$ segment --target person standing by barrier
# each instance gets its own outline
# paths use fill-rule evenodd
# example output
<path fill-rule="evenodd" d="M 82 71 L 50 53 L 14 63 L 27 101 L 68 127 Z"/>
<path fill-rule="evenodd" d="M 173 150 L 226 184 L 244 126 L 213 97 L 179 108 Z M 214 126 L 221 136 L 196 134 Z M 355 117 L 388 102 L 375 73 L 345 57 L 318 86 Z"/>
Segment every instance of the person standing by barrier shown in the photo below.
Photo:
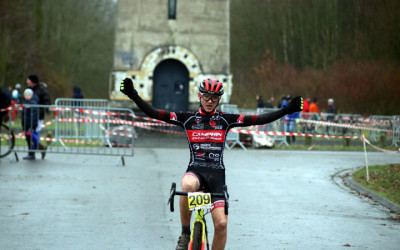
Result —
<path fill-rule="evenodd" d="M 311 113 L 311 120 L 319 120 L 319 108 L 317 104 L 317 102 L 318 102 L 316 97 L 314 97 L 313 100 L 310 105 L 309 109 L 309 113 Z M 311 124 L 311 131 L 310 131 L 312 134 L 315 133 L 315 124 Z"/>
<path fill-rule="evenodd" d="M 332 122 L 333 124 L 337 112 L 336 108 L 334 104 L 334 100 L 331 98 L 328 99 L 327 117 L 327 122 Z M 326 129 L 326 134 L 329 135 L 329 126 L 327 126 Z"/>
<path fill-rule="evenodd" d="M 275 100 L 273 96 L 271 96 L 269 100 L 264 103 L 264 107 L 267 108 L 274 108 L 274 102 Z"/>
<path fill-rule="evenodd" d="M 216 79 L 212 78 L 208 78 L 200 82 L 198 96 L 200 107 L 198 111 L 178 112 L 172 112 L 156 109 L 142 99 L 134 88 L 132 80 L 126 77 L 121 84 L 120 91 L 133 100 L 140 109 L 150 117 L 156 119 L 179 126 L 185 130 L 188 140 L 191 156 L 189 165 L 186 172 L 182 178 L 182 190 L 185 192 L 191 192 L 198 191 L 201 187 L 206 187 L 206 192 L 216 193 L 221 193 L 225 184 L 225 167 L 223 161 L 223 151 L 228 130 L 234 127 L 242 127 L 254 125 L 261 125 L 272 122 L 288 114 L 294 113 L 302 110 L 303 102 L 300 96 L 294 98 L 291 103 L 284 108 L 277 111 L 258 115 L 245 115 L 222 113 L 216 110 L 224 91 L 223 83 Z M 223 200 L 212 198 L 212 207 L 211 214 L 214 224 L 214 237 L 212 245 L 212 250 L 224 249 L 227 237 L 227 216 L 224 212 L 225 203 Z M 187 198 L 181 197 L 180 204 L 180 211 L 182 231 L 176 250 L 188 249 L 190 230 L 190 220 L 191 214 L 188 208 Z"/>
<path fill-rule="evenodd" d="M 293 112 L 295 113 L 288 114 L 286 118 L 287 124 L 287 131 L 285 132 L 294 133 L 295 131 L 296 123 L 300 116 L 300 113 L 298 112 Z M 292 136 L 288 136 L 286 137 L 288 144 L 294 143 L 296 140 L 296 138 L 293 134 Z M 292 98 L 291 95 L 288 95 L 287 98 L 288 105 L 292 102 Z M 304 106 L 303 107 L 304 109 Z"/>
<path fill-rule="evenodd" d="M 81 88 L 78 86 L 74 86 L 73 91 L 73 99 L 83 99 L 84 97 L 82 93 L 81 92 Z M 79 101 L 75 101 L 73 105 L 76 106 L 81 106 L 81 102 Z"/>
<path fill-rule="evenodd" d="M 22 104 L 23 101 L 22 100 L 23 98 L 21 93 L 20 92 L 21 85 L 18 83 L 17 83 L 14 90 L 12 90 L 11 99 L 11 105 L 10 105 L 12 108 L 11 112 L 12 125 L 13 123 L 14 125 L 17 114 L 17 105 Z"/>
<path fill-rule="evenodd" d="M 264 104 L 263 97 L 261 95 L 257 95 L 256 98 L 257 104 L 257 108 L 264 108 Z"/>
<path fill-rule="evenodd" d="M 308 96 L 307 98 L 303 100 L 303 111 L 301 113 L 301 118 L 306 120 L 310 118 L 309 115 L 309 109 L 310 99 Z M 302 123 L 303 133 L 307 133 L 309 129 L 309 124 L 307 123 Z"/>
<path fill-rule="evenodd" d="M 5 109 L 9 106 L 10 102 L 5 91 L 4 91 L 0 89 L 0 123 L 2 123 L 5 118 L 6 117 L 8 112 Z"/>
<path fill-rule="evenodd" d="M 47 89 L 44 85 L 43 83 L 39 82 L 39 79 L 37 75 L 32 75 L 28 76 L 26 83 L 33 91 L 39 99 L 39 104 L 42 105 L 50 105 L 51 101 L 49 93 Z M 47 110 L 46 108 L 40 108 L 39 111 L 39 120 L 37 128 L 37 133 L 40 139 L 40 133 L 42 124 L 44 123 L 45 115 L 45 114 Z M 40 144 L 40 142 L 38 143 L 38 147 L 42 152 L 42 159 L 46 158 L 45 157 L 45 152 L 47 148 L 47 147 Z"/>
<path fill-rule="evenodd" d="M 39 139 L 38 133 L 36 132 L 38 124 L 39 118 L 39 107 L 30 107 L 25 105 L 37 105 L 39 102 L 39 100 L 32 90 L 28 88 L 24 92 L 24 97 L 25 99 L 23 103 L 24 105 L 21 117 L 22 127 L 25 134 L 25 138 L 27 142 L 28 148 L 28 155 L 22 159 L 26 160 L 35 160 L 35 152 L 32 150 L 37 150 Z"/>

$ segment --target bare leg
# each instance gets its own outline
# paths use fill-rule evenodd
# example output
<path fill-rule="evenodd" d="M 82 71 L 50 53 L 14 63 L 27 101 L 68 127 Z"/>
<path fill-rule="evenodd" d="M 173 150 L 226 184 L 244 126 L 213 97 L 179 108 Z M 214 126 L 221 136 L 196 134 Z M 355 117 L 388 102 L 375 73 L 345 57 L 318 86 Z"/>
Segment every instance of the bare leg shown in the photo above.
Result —
<path fill-rule="evenodd" d="M 212 212 L 212 217 L 214 224 L 214 236 L 212 246 L 212 250 L 222 250 L 225 248 L 227 237 L 227 219 L 228 219 L 227 215 L 225 215 L 224 211 L 224 207 L 217 207 L 219 208 L 215 208 Z"/>
<path fill-rule="evenodd" d="M 180 211 L 181 225 L 184 226 L 189 226 L 190 224 L 191 212 L 188 208 L 188 200 L 186 196 L 181 196 L 180 199 Z M 185 175 L 182 179 L 182 191 L 185 192 L 194 192 L 198 190 L 199 188 L 199 183 L 197 177 L 196 177 L 192 175 Z"/>

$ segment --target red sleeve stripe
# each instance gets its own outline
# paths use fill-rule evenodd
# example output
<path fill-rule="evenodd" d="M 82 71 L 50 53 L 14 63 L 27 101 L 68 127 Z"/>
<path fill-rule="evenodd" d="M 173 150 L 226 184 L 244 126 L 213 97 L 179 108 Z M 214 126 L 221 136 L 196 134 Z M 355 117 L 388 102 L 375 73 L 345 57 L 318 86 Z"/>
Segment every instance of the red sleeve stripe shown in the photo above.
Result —
<path fill-rule="evenodd" d="M 158 114 L 159 112 L 158 116 L 159 114 L 159 119 L 163 119 L 165 115 L 165 110 L 159 110 Z"/>
<path fill-rule="evenodd" d="M 258 115 L 251 115 L 251 123 L 254 124 L 255 124 L 258 118 Z"/>

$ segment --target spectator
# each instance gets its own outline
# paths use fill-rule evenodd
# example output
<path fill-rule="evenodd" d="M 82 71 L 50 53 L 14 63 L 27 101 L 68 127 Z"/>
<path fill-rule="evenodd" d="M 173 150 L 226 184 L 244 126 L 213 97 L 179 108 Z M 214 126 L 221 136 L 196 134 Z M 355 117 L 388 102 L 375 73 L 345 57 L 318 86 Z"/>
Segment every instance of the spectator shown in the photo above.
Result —
<path fill-rule="evenodd" d="M 308 96 L 307 98 L 303 100 L 303 110 L 301 116 L 301 118 L 306 120 L 309 119 L 309 107 L 310 99 Z M 306 123 L 306 122 L 302 124 L 303 129 L 303 133 L 304 133 L 308 132 L 309 128 L 309 123 Z"/>
<path fill-rule="evenodd" d="M 81 92 L 81 88 L 79 86 L 75 86 L 73 89 L 73 98 L 76 99 L 83 99 L 84 97 L 82 93 Z M 74 104 L 74 106 L 81 106 L 81 102 L 77 101 L 75 101 Z"/>
<path fill-rule="evenodd" d="M 310 111 L 309 107 L 310 103 L 310 97 L 307 97 L 307 98 L 303 100 L 303 111 L 301 112 L 305 113 L 309 113 Z"/>
<path fill-rule="evenodd" d="M 39 118 L 39 107 L 29 107 L 29 105 L 37 105 L 39 102 L 39 100 L 32 90 L 28 88 L 24 91 L 24 95 L 25 101 L 23 102 L 24 106 L 21 119 L 23 131 L 25 132 L 25 137 L 27 142 L 28 148 L 28 155 L 22 159 L 27 160 L 35 160 L 35 152 L 32 150 L 36 150 L 38 148 L 39 138 L 37 131 L 38 122 Z"/>
<path fill-rule="evenodd" d="M 39 100 L 39 104 L 42 105 L 50 105 L 51 103 L 50 96 L 44 84 L 39 82 L 39 79 L 37 75 L 29 75 L 27 79 L 26 83 L 33 91 L 38 98 Z M 39 120 L 37 128 L 37 132 L 39 138 L 42 124 L 44 123 L 45 115 L 47 109 L 45 108 L 40 108 L 39 111 Z M 47 147 L 40 144 L 40 142 L 38 143 L 38 147 L 42 152 L 42 159 L 44 159 Z"/>
<path fill-rule="evenodd" d="M 336 114 L 337 113 L 336 108 L 334 105 L 334 100 L 331 98 L 329 98 L 328 101 L 328 105 L 327 114 L 328 112 L 327 120 L 329 121 L 333 121 Z"/>
<path fill-rule="evenodd" d="M 269 100 L 270 101 L 265 102 L 264 107 L 269 108 L 274 108 L 273 104 L 274 102 L 274 98 L 272 95 Z"/>
<path fill-rule="evenodd" d="M 295 131 L 296 121 L 300 116 L 300 113 L 298 112 L 297 112 L 287 115 L 287 132 L 292 133 L 296 132 Z M 296 140 L 294 135 L 290 136 L 288 136 L 286 137 L 288 144 L 291 144 L 291 137 L 292 139 L 293 144 Z M 287 95 L 287 106 L 292 100 L 292 99 L 291 95 Z"/>
<path fill-rule="evenodd" d="M 309 106 L 309 113 L 311 113 L 311 120 L 319 120 L 319 108 L 317 104 L 317 98 L 315 97 L 314 96 L 313 100 Z M 310 127 L 311 133 L 315 133 L 315 124 L 311 124 L 311 129 Z"/>
<path fill-rule="evenodd" d="M 11 90 L 11 101 L 9 107 L 10 105 L 11 109 L 9 112 L 8 118 L 9 117 L 11 116 L 12 125 L 13 123 L 14 125 L 17 114 L 17 106 L 15 105 L 22 104 L 23 100 L 22 102 L 23 97 L 20 93 L 21 84 L 17 83 L 14 90 L 10 87 L 9 88 Z"/>
<path fill-rule="evenodd" d="M 15 88 L 12 93 L 12 98 L 16 100 L 17 104 L 22 104 L 23 102 L 23 96 L 21 92 L 21 84 L 17 83 L 15 86 Z"/>
<path fill-rule="evenodd" d="M 334 105 L 334 100 L 331 98 L 328 99 L 327 117 L 327 119 L 328 122 L 333 122 L 336 114 L 337 112 L 336 107 Z M 329 126 L 327 126 L 326 129 L 326 134 L 330 135 L 329 134 Z"/>
<path fill-rule="evenodd" d="M 264 102 L 262 96 L 258 95 L 256 97 L 257 104 L 257 108 L 264 108 Z"/>
<path fill-rule="evenodd" d="M 4 118 L 7 115 L 7 111 L 5 110 L 9 105 L 10 104 L 9 99 L 8 99 L 6 94 L 5 91 L 0 89 L 0 123 L 2 123 Z"/>
<path fill-rule="evenodd" d="M 319 108 L 317 104 L 317 99 L 318 98 L 314 97 L 312 102 L 311 103 L 309 107 L 309 112 L 311 113 L 315 113 L 315 114 L 319 113 Z"/>
<path fill-rule="evenodd" d="M 289 102 L 290 99 L 291 101 L 291 97 L 292 98 L 290 94 L 287 95 L 282 97 L 282 101 L 279 108 L 283 108 L 287 106 Z"/>
<path fill-rule="evenodd" d="M 8 102 L 12 101 L 11 100 L 11 96 L 12 88 L 13 87 L 9 86 L 5 88 L 4 88 L 3 92 Z"/>

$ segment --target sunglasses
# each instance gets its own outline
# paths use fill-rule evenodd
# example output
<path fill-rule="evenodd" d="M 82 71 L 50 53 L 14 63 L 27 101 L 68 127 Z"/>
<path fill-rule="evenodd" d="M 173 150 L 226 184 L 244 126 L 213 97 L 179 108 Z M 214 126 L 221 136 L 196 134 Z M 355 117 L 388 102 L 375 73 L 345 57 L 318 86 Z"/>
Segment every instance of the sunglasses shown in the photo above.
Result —
<path fill-rule="evenodd" d="M 221 97 L 219 96 L 206 93 L 201 93 L 201 98 L 205 101 L 207 102 L 211 100 L 212 102 L 216 102 L 220 100 Z"/>

